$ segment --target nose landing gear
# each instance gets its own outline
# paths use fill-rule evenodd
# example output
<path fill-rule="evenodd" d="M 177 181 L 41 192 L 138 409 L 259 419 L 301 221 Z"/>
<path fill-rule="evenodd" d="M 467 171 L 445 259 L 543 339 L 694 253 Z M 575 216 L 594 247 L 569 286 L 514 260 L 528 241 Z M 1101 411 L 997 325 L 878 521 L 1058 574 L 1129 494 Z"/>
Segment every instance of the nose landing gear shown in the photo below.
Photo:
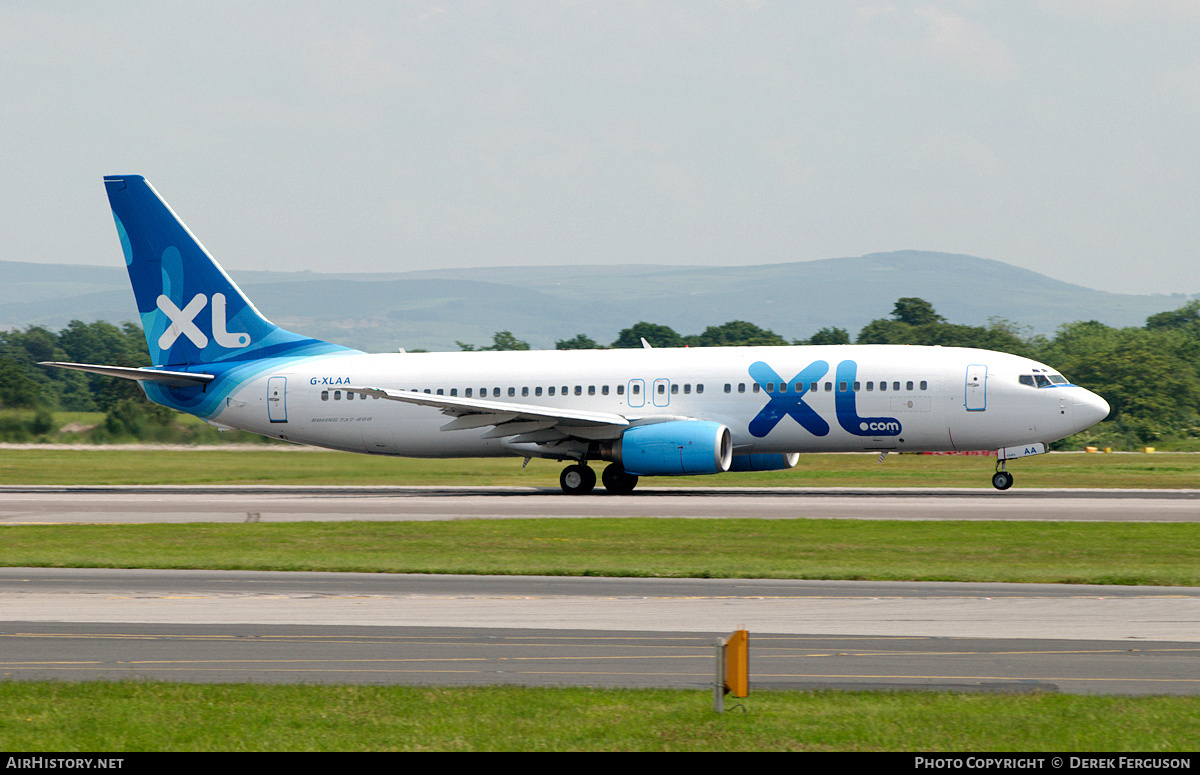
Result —
<path fill-rule="evenodd" d="M 1006 458 L 999 454 L 996 466 L 996 471 L 992 478 L 992 483 L 995 488 L 1002 491 L 1008 489 L 1012 486 L 1014 479 L 1013 475 L 1006 471 Z"/>

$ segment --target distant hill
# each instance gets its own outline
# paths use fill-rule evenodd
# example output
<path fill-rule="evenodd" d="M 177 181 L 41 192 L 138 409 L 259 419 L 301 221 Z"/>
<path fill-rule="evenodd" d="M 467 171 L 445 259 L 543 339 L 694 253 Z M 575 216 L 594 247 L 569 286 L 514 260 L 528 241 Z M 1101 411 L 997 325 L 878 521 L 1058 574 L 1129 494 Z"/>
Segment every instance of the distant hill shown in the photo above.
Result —
<path fill-rule="evenodd" d="M 604 344 L 613 341 L 620 330 L 642 320 L 667 325 L 682 334 L 700 333 L 706 326 L 744 319 L 791 339 L 805 338 L 826 325 L 844 328 L 853 336 L 870 320 L 889 316 L 896 298 L 922 297 L 952 323 L 980 325 L 997 316 L 1050 336 L 1062 323 L 1092 319 L 1114 326 L 1142 325 L 1149 315 L 1183 306 L 1189 296 L 1111 294 L 1056 280 L 1000 262 L 963 255 L 901 250 L 857 257 L 741 267 L 616 265 L 612 266 L 516 267 L 429 270 L 399 273 L 230 272 L 234 279 L 271 320 L 292 330 L 365 350 L 426 349 L 455 350 L 455 341 L 489 345 L 493 331 L 507 330 L 538 348 L 552 348 L 555 341 L 583 333 Z M 0 328 L 37 324 L 58 330 L 71 320 L 123 322 L 138 317 L 124 268 L 0 262 Z"/>

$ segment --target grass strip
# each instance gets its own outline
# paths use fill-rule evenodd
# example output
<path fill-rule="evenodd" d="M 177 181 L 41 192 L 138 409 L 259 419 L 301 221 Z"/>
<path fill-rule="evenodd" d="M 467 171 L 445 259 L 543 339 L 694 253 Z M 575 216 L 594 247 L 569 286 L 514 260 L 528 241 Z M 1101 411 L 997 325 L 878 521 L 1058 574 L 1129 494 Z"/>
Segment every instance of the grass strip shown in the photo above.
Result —
<path fill-rule="evenodd" d="M 388 686 L 196 685 L 149 682 L 0 682 L 0 749 L 12 751 L 636 751 L 1032 751 L 1181 752 L 1200 750 L 1200 697 L 1124 698 L 1046 694 L 1016 695 L 891 692 L 754 692 L 742 703 L 748 712 L 713 713 L 710 691 L 492 687 L 454 688 Z"/>
<path fill-rule="evenodd" d="M 557 488 L 561 463 L 534 459 L 524 470 L 516 458 L 434 460 L 393 458 L 289 447 L 255 446 L 220 449 L 101 447 L 90 449 L 4 449 L 0 455 L 0 484 L 123 484 L 146 485 L 193 484 L 452 485 L 500 485 Z M 995 458 L 971 456 L 890 455 L 880 464 L 877 455 L 847 454 L 804 454 L 793 470 L 694 477 L 660 477 L 645 479 L 640 487 L 703 486 L 708 487 L 771 486 L 840 487 L 968 487 L 989 489 Z M 1013 461 L 1009 468 L 1015 475 L 1018 487 L 1159 488 L 1194 488 L 1200 486 L 1200 454 L 1174 453 L 1136 454 L 1104 454 L 1060 453 Z"/>
<path fill-rule="evenodd" d="M 779 578 L 1200 586 L 1200 523 L 925 522 L 725 519 L 721 520 L 629 518 L 552 520 L 471 520 L 440 522 L 386 522 L 0 526 L 0 564 L 6 566 L 235 569 L 242 570 L 333 571 L 533 575 L 720 578 Z"/>

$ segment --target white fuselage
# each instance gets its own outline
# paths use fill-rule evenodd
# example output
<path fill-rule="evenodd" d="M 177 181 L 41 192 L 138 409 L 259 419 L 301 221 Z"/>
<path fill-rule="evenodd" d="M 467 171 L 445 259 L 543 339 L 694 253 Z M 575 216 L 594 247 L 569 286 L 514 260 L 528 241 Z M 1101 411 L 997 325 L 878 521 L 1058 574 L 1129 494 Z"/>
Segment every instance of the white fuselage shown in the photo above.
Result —
<path fill-rule="evenodd" d="M 551 456 L 533 443 L 495 436 L 493 426 L 443 431 L 449 419 L 435 408 L 352 394 L 345 387 L 370 387 L 544 407 L 562 411 L 592 411 L 620 415 L 633 425 L 684 419 L 720 422 L 731 430 L 735 454 L 809 452 L 978 450 L 1057 440 L 1094 425 L 1108 413 L 1107 403 L 1088 390 L 1068 384 L 1039 387 L 1019 382 L 1020 375 L 1052 371 L 1046 366 L 1022 357 L 978 349 L 879 345 L 496 352 L 351 354 L 262 362 L 263 370 L 232 390 L 218 410 L 206 418 L 213 422 L 295 442 L 357 452 L 418 457 Z M 598 430 L 596 438 L 620 436 L 616 429 Z"/>

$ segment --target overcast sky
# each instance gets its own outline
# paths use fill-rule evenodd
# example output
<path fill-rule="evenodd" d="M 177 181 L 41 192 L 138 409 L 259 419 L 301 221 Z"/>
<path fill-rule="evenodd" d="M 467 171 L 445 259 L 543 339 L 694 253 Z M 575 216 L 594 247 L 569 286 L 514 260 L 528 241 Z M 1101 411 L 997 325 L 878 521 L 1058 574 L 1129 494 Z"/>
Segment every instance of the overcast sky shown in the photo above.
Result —
<path fill-rule="evenodd" d="M 144 174 L 227 269 L 378 271 L 521 264 L 752 264 L 828 258 L 902 249 L 945 251 L 995 259 L 1097 289 L 1141 293 L 1200 293 L 1200 3 L 1193 0 L 1049 0 L 874 2 L 727 1 L 219 2 L 0 0 L 0 159 L 7 177 L 0 191 L 0 260 L 121 265 L 122 258 L 100 179 L 104 174 Z"/>

